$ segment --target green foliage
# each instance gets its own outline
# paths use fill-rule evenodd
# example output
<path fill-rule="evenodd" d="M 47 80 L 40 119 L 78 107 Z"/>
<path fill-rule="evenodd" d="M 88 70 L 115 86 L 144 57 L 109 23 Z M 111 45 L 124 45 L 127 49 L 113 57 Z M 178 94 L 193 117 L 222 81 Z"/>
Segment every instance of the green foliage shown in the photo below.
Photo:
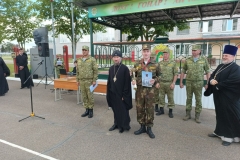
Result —
<path fill-rule="evenodd" d="M 13 43 L 12 43 L 9 42 L 5 43 L 2 45 L 1 52 L 12 52 L 12 49 L 14 45 Z"/>
<path fill-rule="evenodd" d="M 174 27 L 178 27 L 179 30 L 183 30 L 189 28 L 188 23 L 187 25 L 186 21 L 177 21 L 175 22 L 171 21 L 167 21 L 160 24 L 157 24 L 153 22 L 152 24 L 144 25 L 145 24 L 131 25 L 127 25 L 123 26 L 123 33 L 129 34 L 128 35 L 128 41 L 132 41 L 137 40 L 140 36 L 142 42 L 145 38 L 146 41 L 151 41 L 155 38 L 161 36 L 168 36 L 168 32 L 173 31 Z"/>
<path fill-rule="evenodd" d="M 30 0 L 2 0 L 1 3 L 2 8 L 1 9 L 1 18 L 0 23 L 3 24 L 4 28 L 4 34 L 5 32 L 3 39 L 12 40 L 17 40 L 19 46 L 24 48 L 25 47 L 25 43 L 30 42 L 33 36 L 32 37 L 32 32 L 38 25 L 38 23 L 35 17 L 36 16 L 36 12 L 34 9 L 33 2 Z M 0 40 L 1 42 L 1 37 Z"/>
<path fill-rule="evenodd" d="M 69 38 L 71 42 L 73 42 L 72 31 L 72 20 L 71 7 L 71 3 L 69 3 L 69 0 L 56 0 L 51 3 L 53 3 L 54 13 L 55 35 L 64 34 Z M 73 6 L 74 22 L 74 31 L 75 35 L 74 39 L 75 43 L 75 48 L 77 43 L 84 35 L 90 34 L 90 27 L 89 20 L 87 16 L 88 12 L 84 9 L 80 9 L 79 7 L 75 6 Z M 36 10 L 39 12 L 38 17 L 39 17 L 46 20 L 52 19 L 51 14 L 51 4 L 50 0 L 39 0 L 35 2 Z M 94 33 L 97 32 L 106 32 L 105 27 L 105 26 L 93 23 L 93 29 Z M 48 25 L 49 29 L 51 30 L 52 25 Z"/>

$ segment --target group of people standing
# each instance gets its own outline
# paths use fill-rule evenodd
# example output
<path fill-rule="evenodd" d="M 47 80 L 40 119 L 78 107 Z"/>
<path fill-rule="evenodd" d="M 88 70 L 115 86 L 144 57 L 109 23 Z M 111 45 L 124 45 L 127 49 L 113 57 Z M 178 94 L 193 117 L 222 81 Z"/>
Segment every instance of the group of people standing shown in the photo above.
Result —
<path fill-rule="evenodd" d="M 19 76 L 21 81 L 21 85 L 20 89 L 22 89 L 26 87 L 29 88 L 32 86 L 34 86 L 33 82 L 30 76 L 30 73 L 28 67 L 28 58 L 26 53 L 25 53 L 23 48 L 21 48 L 19 49 L 19 53 L 16 57 L 16 64 L 18 68 L 18 76 Z M 10 71 L 8 67 L 5 63 L 3 59 L 0 56 L 0 96 L 4 96 L 9 90 L 9 87 L 6 78 L 8 76 L 10 76 Z"/>
<path fill-rule="evenodd" d="M 129 111 L 132 107 L 131 98 L 131 88 L 130 84 L 136 85 L 136 96 L 135 98 L 137 114 L 137 120 L 140 125 L 140 129 L 134 132 L 135 135 L 139 135 L 146 132 L 150 138 L 156 138 L 152 130 L 154 117 L 154 104 L 157 115 L 164 114 L 165 98 L 167 94 L 169 111 L 168 116 L 173 119 L 173 115 L 172 111 L 175 105 L 173 95 L 173 93 L 178 74 L 178 69 L 175 62 L 169 59 L 170 50 L 166 47 L 163 51 L 163 60 L 159 63 L 153 58 L 156 54 L 151 54 L 151 46 L 145 43 L 142 47 L 142 59 L 136 63 L 131 71 L 132 78 L 128 73 L 128 69 L 125 65 L 121 63 L 122 57 L 122 53 L 119 51 L 114 51 L 112 57 L 114 65 L 110 67 L 107 88 L 107 101 L 109 106 L 113 109 L 114 117 L 114 124 L 108 131 L 112 131 L 118 128 L 120 133 L 130 129 L 130 122 Z M 191 119 L 192 101 L 193 95 L 194 93 L 196 101 L 195 114 L 195 119 L 196 123 L 201 123 L 200 119 L 200 115 L 202 108 L 202 88 L 205 88 L 204 96 L 208 96 L 213 93 L 216 115 L 216 128 L 214 132 L 208 135 L 210 137 L 218 137 L 222 139 L 222 145 L 227 146 L 234 142 L 240 142 L 240 67 L 233 61 L 237 52 L 237 47 L 229 45 L 225 46 L 223 54 L 222 62 L 210 76 L 210 69 L 207 59 L 201 56 L 201 45 L 192 45 L 192 56 L 186 59 L 183 65 L 180 76 L 180 88 L 184 88 L 183 80 L 186 73 L 186 89 L 187 93 L 186 108 L 186 116 L 182 119 L 185 121 Z M 148 81 L 153 87 L 147 87 L 142 85 L 142 81 L 143 71 L 152 72 L 152 78 Z M 204 75 L 206 75 L 206 79 L 208 83 L 204 86 Z"/>
<path fill-rule="evenodd" d="M 108 106 L 112 108 L 114 116 L 114 121 L 112 126 L 109 131 L 117 129 L 122 133 L 131 129 L 130 122 L 129 110 L 133 107 L 132 102 L 132 84 L 136 90 L 136 94 L 135 98 L 137 114 L 137 120 L 141 127 L 133 134 L 138 135 L 146 132 L 150 138 L 156 138 L 152 130 L 154 117 L 154 109 L 157 116 L 164 114 L 165 100 L 167 94 L 169 111 L 168 116 L 173 119 L 173 109 L 175 106 L 173 95 L 175 86 L 178 76 L 178 68 L 175 61 L 169 59 L 170 51 L 167 45 L 163 52 L 163 59 L 160 63 L 155 61 L 155 54 L 151 53 L 151 46 L 145 43 L 142 47 L 142 59 L 134 64 L 134 67 L 129 71 L 128 67 L 122 63 L 122 53 L 117 50 L 113 51 L 112 56 L 113 64 L 109 69 L 109 74 L 107 84 L 107 93 L 106 97 Z M 195 119 L 196 123 L 201 123 L 200 119 L 200 115 L 202 108 L 202 88 L 205 88 L 204 96 L 208 96 L 213 93 L 216 115 L 216 130 L 207 136 L 212 137 L 218 137 L 222 139 L 222 145 L 227 146 L 234 142 L 240 142 L 240 67 L 233 61 L 237 52 L 237 47 L 229 45 L 225 46 L 222 59 L 222 62 L 210 76 L 210 69 L 207 59 L 201 56 L 201 45 L 192 45 L 192 56 L 187 58 L 183 65 L 180 76 L 180 88 L 184 88 L 183 79 L 186 74 L 186 90 L 187 94 L 186 105 L 186 116 L 182 119 L 185 121 L 191 119 L 192 101 L 194 93 L 196 101 L 195 114 Z M 94 101 L 92 92 L 90 92 L 89 87 L 96 84 L 98 72 L 96 60 L 89 55 L 89 48 L 83 45 L 83 57 L 77 60 L 77 85 L 80 85 L 83 99 L 83 104 L 86 110 L 81 117 L 93 118 L 93 111 Z M 151 72 L 151 79 L 149 79 L 150 86 L 145 86 L 142 84 L 144 72 Z M 208 82 L 204 86 L 204 79 Z"/>

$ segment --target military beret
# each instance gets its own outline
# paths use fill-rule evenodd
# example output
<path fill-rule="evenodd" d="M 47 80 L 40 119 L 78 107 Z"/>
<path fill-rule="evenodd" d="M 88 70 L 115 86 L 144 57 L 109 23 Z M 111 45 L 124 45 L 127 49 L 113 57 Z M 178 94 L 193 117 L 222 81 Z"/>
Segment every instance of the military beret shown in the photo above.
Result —
<path fill-rule="evenodd" d="M 151 50 L 151 45 L 149 44 L 143 44 L 142 46 L 142 50 L 149 49 L 147 50 Z"/>
<path fill-rule="evenodd" d="M 89 47 L 84 45 L 83 47 L 82 45 L 82 50 L 89 50 Z"/>
<path fill-rule="evenodd" d="M 192 45 L 192 50 L 201 50 L 201 45 Z"/>
<path fill-rule="evenodd" d="M 113 51 L 112 57 L 117 56 L 122 58 L 122 54 L 121 51 L 117 50 Z"/>

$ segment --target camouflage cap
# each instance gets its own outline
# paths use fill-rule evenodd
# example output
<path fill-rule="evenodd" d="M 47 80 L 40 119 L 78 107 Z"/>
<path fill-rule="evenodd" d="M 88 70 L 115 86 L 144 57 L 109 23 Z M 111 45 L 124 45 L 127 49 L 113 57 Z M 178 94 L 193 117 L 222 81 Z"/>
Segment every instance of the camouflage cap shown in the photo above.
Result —
<path fill-rule="evenodd" d="M 62 54 L 57 54 L 57 57 L 62 57 Z"/>
<path fill-rule="evenodd" d="M 147 50 L 145 49 L 151 50 L 151 45 L 149 44 L 143 44 L 142 46 L 142 50 Z"/>
<path fill-rule="evenodd" d="M 192 45 L 192 50 L 201 50 L 201 45 Z"/>
<path fill-rule="evenodd" d="M 153 52 L 152 51 L 150 57 L 156 57 L 156 54 Z"/>
<path fill-rule="evenodd" d="M 82 45 L 82 50 L 89 50 L 89 47 L 84 45 L 83 47 Z"/>
<path fill-rule="evenodd" d="M 170 50 L 167 46 L 166 48 L 161 51 L 164 53 L 170 53 Z"/>

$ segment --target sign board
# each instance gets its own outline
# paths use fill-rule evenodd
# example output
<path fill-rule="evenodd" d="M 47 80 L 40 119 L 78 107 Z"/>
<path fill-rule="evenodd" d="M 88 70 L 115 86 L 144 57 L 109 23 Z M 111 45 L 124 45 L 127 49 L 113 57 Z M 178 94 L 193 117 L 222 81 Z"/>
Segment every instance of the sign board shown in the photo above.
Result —
<path fill-rule="evenodd" d="M 88 16 L 89 18 L 93 18 L 100 17 L 117 15 L 133 13 L 149 11 L 157 10 L 174 8 L 187 7 L 200 5 L 204 5 L 217 3 L 232 2 L 238 2 L 238 0 L 130 0 L 132 1 L 127 1 L 115 3 L 111 3 L 102 5 L 94 6 L 88 8 Z"/>

